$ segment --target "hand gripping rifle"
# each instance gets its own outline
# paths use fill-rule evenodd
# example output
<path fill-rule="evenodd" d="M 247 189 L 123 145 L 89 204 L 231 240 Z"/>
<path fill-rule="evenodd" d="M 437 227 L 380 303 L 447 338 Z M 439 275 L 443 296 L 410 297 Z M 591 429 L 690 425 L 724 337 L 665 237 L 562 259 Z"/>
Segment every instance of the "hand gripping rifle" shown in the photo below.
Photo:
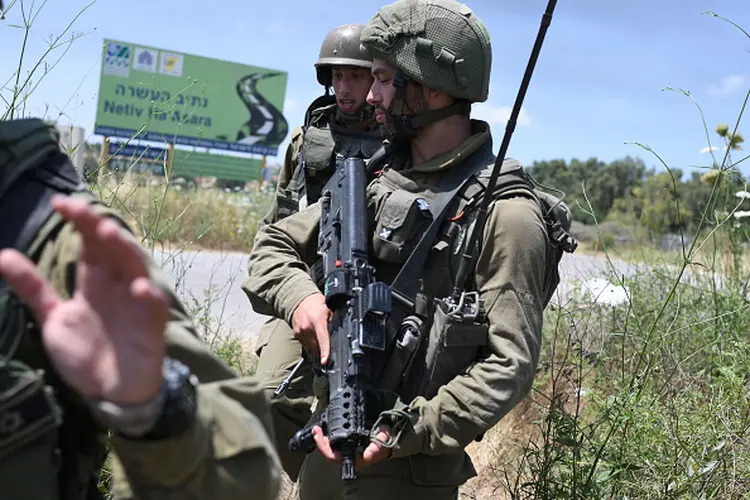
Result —
<path fill-rule="evenodd" d="M 318 254 L 322 257 L 325 280 L 324 291 L 327 306 L 333 313 L 329 326 L 331 353 L 324 370 L 329 381 L 329 402 L 318 423 L 327 435 L 333 449 L 339 451 L 342 457 L 342 478 L 347 481 L 355 478 L 355 458 L 370 441 L 370 422 L 368 406 L 372 375 L 367 349 L 384 350 L 386 343 L 386 319 L 391 310 L 391 290 L 387 284 L 375 281 L 375 271 L 368 261 L 368 222 L 366 202 L 367 168 L 361 158 L 347 158 L 337 170 L 324 189 L 320 201 L 322 210 L 318 243 Z M 309 452 L 316 447 L 312 437 L 312 424 L 296 433 L 289 442 L 289 450 Z"/>

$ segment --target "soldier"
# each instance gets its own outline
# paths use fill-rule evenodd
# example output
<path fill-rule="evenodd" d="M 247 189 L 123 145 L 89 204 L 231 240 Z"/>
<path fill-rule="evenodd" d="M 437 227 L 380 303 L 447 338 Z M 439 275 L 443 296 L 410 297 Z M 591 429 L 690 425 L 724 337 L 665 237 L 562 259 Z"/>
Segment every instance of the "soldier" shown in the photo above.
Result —
<path fill-rule="evenodd" d="M 265 225 L 276 222 L 315 202 L 320 196 L 322 188 L 334 172 L 335 164 L 343 158 L 356 155 L 368 159 L 382 146 L 382 135 L 375 119 L 373 107 L 365 102 L 374 77 L 370 73 L 371 59 L 361 48 L 359 38 L 364 25 L 348 24 L 336 27 L 327 34 L 321 46 L 318 59 L 315 64 L 317 80 L 325 89 L 325 94 L 311 103 L 305 115 L 305 125 L 294 130 L 279 179 L 276 197 L 264 220 Z M 289 452 L 287 443 L 294 433 L 307 423 L 311 415 L 310 407 L 313 402 L 312 369 L 305 358 L 292 376 L 291 383 L 282 397 L 276 398 L 272 393 L 292 371 L 302 357 L 302 349 L 288 323 L 277 317 L 265 324 L 259 335 L 257 353 L 260 358 L 256 374 L 264 385 L 270 398 L 278 452 L 284 469 L 292 480 L 296 481 L 304 456 Z M 332 86 L 335 95 L 328 94 Z"/>
<path fill-rule="evenodd" d="M 380 389 L 387 380 L 396 380 L 397 406 L 380 409 L 380 424 L 373 422 L 373 439 L 358 460 L 358 478 L 344 484 L 338 459 L 319 426 L 313 429 L 318 450 L 306 456 L 299 478 L 301 499 L 457 499 L 459 486 L 477 473 L 464 448 L 500 421 L 530 391 L 537 366 L 544 309 L 559 279 L 556 267 L 560 254 L 547 229 L 555 224 L 516 160 L 505 159 L 482 225 L 476 227 L 478 205 L 487 190 L 488 180 L 495 162 L 489 125 L 470 116 L 471 103 L 487 101 L 492 57 L 489 33 L 480 19 L 467 6 L 452 0 L 399 0 L 382 8 L 364 28 L 360 40 L 373 59 L 372 73 L 375 79 L 368 97 L 391 143 L 382 171 L 366 188 L 371 236 L 371 260 L 378 279 L 403 292 L 412 281 L 416 292 L 410 301 L 394 301 L 394 318 L 410 317 L 402 326 L 418 331 L 424 340 L 407 366 L 394 357 L 384 362 Z M 291 324 L 300 341 L 326 364 L 329 355 L 328 310 L 319 286 L 307 272 L 315 260 L 321 210 L 320 203 L 260 230 L 249 262 L 248 292 L 255 311 L 280 317 Z M 436 238 L 426 240 L 426 262 L 405 276 L 399 272 L 428 229 L 437 227 Z M 473 233 L 477 237 L 474 261 L 458 269 Z M 463 308 L 453 309 L 457 292 Z"/>
<path fill-rule="evenodd" d="M 151 498 L 274 499 L 279 491 L 281 469 L 273 447 L 271 419 L 264 396 L 255 379 L 240 378 L 200 342 L 195 327 L 162 273 L 117 214 L 86 190 L 67 156 L 60 151 L 57 130 L 36 118 L 0 122 L 0 215 L 0 343 L 0 480 L 4 498 L 87 500 L 102 497 L 96 485 L 104 459 L 108 430 L 114 455 L 114 497 L 118 499 Z"/>

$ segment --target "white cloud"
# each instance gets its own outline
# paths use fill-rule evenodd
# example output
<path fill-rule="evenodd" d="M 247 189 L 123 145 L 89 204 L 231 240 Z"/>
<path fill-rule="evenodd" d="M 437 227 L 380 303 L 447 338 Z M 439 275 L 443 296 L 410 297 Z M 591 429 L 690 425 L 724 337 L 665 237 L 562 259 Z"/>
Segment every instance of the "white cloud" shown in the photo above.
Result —
<path fill-rule="evenodd" d="M 703 148 L 699 151 L 699 154 L 704 154 L 708 153 L 712 151 L 717 151 L 721 149 L 721 150 L 726 151 L 728 146 L 724 146 L 720 148 L 716 146 L 712 146 L 709 148 L 708 146 Z"/>
<path fill-rule="evenodd" d="M 724 78 L 717 84 L 710 85 L 708 88 L 708 93 L 715 97 L 722 97 L 730 95 L 744 88 L 749 83 L 748 79 L 740 75 L 731 75 Z"/>
<path fill-rule="evenodd" d="M 485 121 L 492 125 L 505 125 L 509 118 L 512 110 L 512 106 L 495 106 L 487 102 L 472 105 L 472 117 Z M 530 126 L 532 122 L 531 118 L 526 108 L 522 106 L 517 119 L 517 126 Z"/>

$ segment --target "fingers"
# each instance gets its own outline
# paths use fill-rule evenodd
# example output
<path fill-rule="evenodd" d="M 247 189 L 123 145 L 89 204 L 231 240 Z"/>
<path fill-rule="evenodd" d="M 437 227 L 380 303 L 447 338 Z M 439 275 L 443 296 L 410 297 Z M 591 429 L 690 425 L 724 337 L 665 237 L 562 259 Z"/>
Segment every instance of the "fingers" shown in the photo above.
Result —
<path fill-rule="evenodd" d="M 298 326 L 293 329 L 294 336 L 302 345 L 306 349 L 312 353 L 318 353 L 319 351 L 316 339 L 313 328 L 305 328 Z M 311 334 L 310 332 L 314 332 Z"/>
<path fill-rule="evenodd" d="M 52 200 L 53 207 L 66 219 L 72 222 L 82 237 L 82 259 L 91 264 L 106 264 L 111 274 L 121 276 L 127 280 L 131 280 L 148 275 L 148 269 L 142 251 L 117 222 L 102 215 L 95 213 L 88 201 L 64 196 L 55 196 Z"/>
<path fill-rule="evenodd" d="M 321 364 L 326 366 L 330 352 L 330 341 L 328 321 L 328 316 L 316 316 L 314 326 L 316 340 L 319 347 Z"/>
<path fill-rule="evenodd" d="M 365 462 L 372 462 L 381 458 L 389 453 L 387 449 L 375 442 L 371 442 L 364 450 L 362 457 Z M 390 438 L 390 433 L 386 427 L 381 426 L 379 432 L 377 432 L 376 437 L 386 443 Z"/>
<path fill-rule="evenodd" d="M 60 296 L 44 278 L 33 263 L 24 254 L 12 249 L 0 250 L 0 273 L 17 295 L 30 309 L 40 324 L 44 324 L 49 314 L 61 300 Z"/>
<path fill-rule="evenodd" d="M 148 279 L 141 277 L 133 281 L 130 286 L 130 293 L 138 300 L 142 302 L 147 310 L 149 319 L 151 324 L 151 331 L 156 332 L 164 332 L 164 325 L 169 321 L 169 301 L 164 291 Z"/>
<path fill-rule="evenodd" d="M 74 224 L 75 228 L 80 234 L 82 238 L 82 259 L 90 263 L 98 263 L 100 256 L 105 253 L 100 249 L 97 234 L 97 226 L 102 219 L 91 210 L 87 201 L 60 195 L 55 195 L 51 201 L 53 208 L 64 218 Z"/>
<path fill-rule="evenodd" d="M 312 430 L 314 440 L 318 449 L 325 459 L 331 462 L 339 462 L 339 454 L 333 451 L 330 445 L 330 441 L 325 436 L 320 426 L 315 425 Z"/>
<path fill-rule="evenodd" d="M 126 230 L 112 219 L 102 219 L 98 228 L 98 234 L 103 244 L 105 251 L 106 259 L 111 268 L 118 269 L 127 280 L 134 280 L 138 278 L 148 276 L 149 272 L 143 250 L 130 237 Z"/>

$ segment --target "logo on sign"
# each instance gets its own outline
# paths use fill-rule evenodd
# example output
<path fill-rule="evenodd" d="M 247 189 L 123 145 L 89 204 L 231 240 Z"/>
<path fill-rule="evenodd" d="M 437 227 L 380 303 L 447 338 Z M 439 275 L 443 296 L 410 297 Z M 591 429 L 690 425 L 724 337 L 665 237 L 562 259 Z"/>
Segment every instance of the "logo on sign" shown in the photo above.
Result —
<path fill-rule="evenodd" d="M 156 72 L 158 63 L 158 52 L 154 50 L 146 49 L 148 48 L 136 47 L 133 62 L 133 69 L 135 70 L 149 72 Z"/>
<path fill-rule="evenodd" d="M 129 74 L 129 70 L 131 59 L 131 50 L 130 46 L 113 42 L 108 42 L 106 47 L 103 71 L 104 74 L 116 76 L 127 77 Z"/>
<path fill-rule="evenodd" d="M 160 73 L 167 75 L 181 77 L 183 70 L 183 56 L 180 54 L 162 52 L 161 57 L 161 62 Z"/>

